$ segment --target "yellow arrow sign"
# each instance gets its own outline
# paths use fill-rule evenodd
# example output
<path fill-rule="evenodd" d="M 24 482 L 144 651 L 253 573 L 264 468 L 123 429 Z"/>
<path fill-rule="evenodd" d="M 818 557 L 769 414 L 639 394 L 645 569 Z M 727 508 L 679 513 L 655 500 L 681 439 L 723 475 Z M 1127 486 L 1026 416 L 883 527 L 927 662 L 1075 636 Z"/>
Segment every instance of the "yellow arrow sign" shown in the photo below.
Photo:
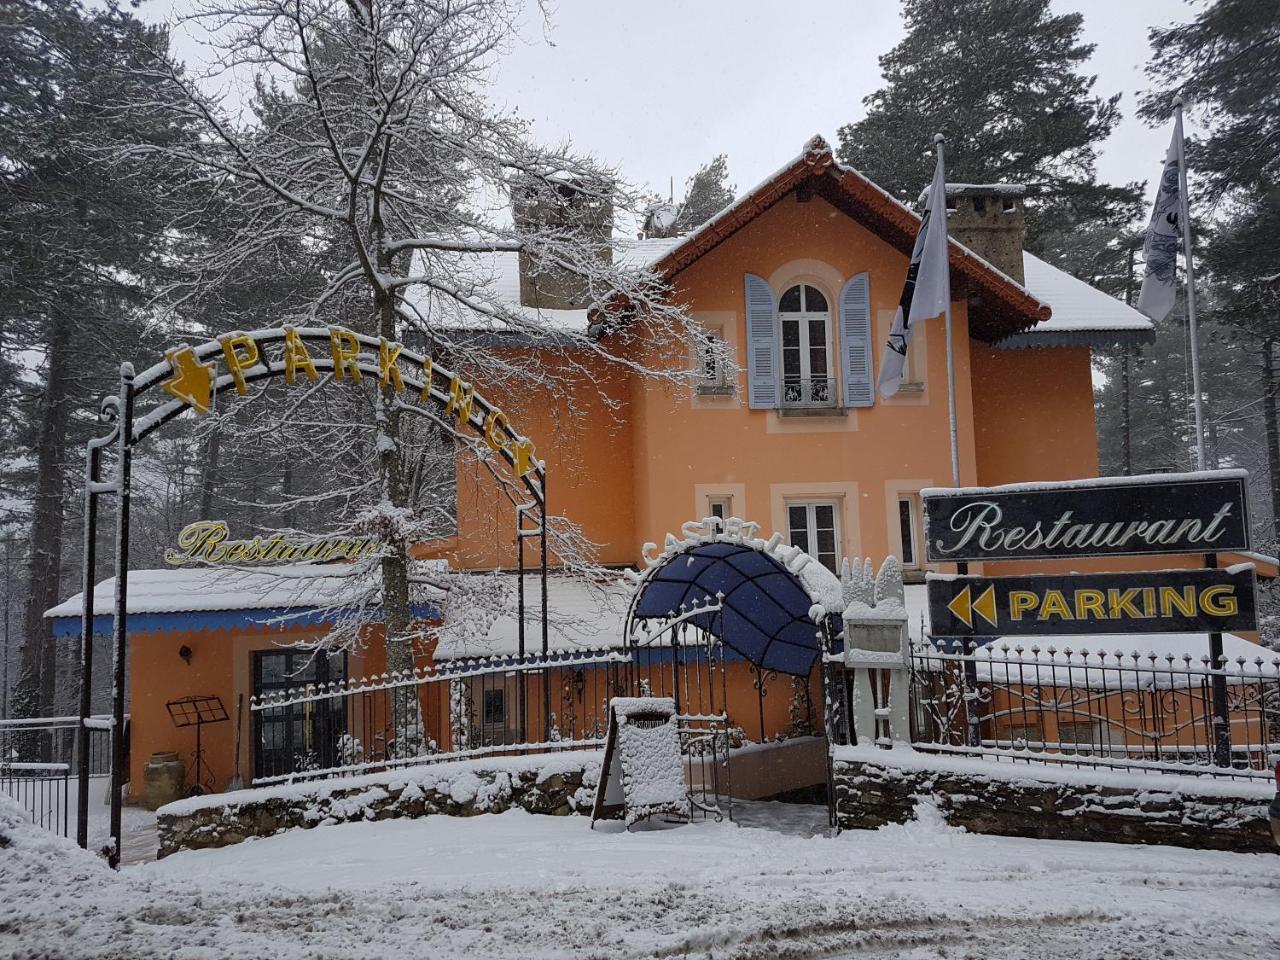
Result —
<path fill-rule="evenodd" d="M 167 352 L 166 356 L 175 372 L 174 378 L 163 382 L 161 386 L 164 391 L 186 403 L 201 414 L 209 414 L 213 383 L 213 365 L 200 362 L 190 347 L 185 344 Z"/>
<path fill-rule="evenodd" d="M 995 585 L 991 584 L 975 601 L 971 595 L 970 586 L 966 585 L 947 605 L 947 609 L 968 627 L 972 628 L 974 612 L 994 628 L 997 624 Z"/>
<path fill-rule="evenodd" d="M 991 584 L 972 604 L 972 610 L 988 622 L 989 626 L 996 627 L 996 608 L 995 585 Z"/>

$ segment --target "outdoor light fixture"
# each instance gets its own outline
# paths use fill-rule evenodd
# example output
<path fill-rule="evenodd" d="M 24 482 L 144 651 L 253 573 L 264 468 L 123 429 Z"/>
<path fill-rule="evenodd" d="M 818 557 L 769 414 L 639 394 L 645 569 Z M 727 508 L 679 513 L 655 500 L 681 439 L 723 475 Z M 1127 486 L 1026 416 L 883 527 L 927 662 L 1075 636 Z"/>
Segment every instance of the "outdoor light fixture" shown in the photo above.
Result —
<path fill-rule="evenodd" d="M 193 653 L 190 647 L 184 644 L 178 649 L 178 654 L 188 666 L 190 666 Z"/>

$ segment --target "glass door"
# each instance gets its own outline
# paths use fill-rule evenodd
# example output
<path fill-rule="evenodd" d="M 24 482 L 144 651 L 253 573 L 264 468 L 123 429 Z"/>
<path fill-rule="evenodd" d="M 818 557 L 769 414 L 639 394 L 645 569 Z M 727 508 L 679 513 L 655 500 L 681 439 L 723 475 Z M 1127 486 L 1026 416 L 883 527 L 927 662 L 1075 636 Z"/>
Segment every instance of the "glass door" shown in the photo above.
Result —
<path fill-rule="evenodd" d="M 266 709 L 254 712 L 254 773 L 255 779 L 340 766 L 340 742 L 347 731 L 345 697 L 336 697 Z M 256 651 L 253 655 L 253 692 L 256 697 L 269 692 L 345 680 L 347 675 L 346 653 L 329 654 L 303 650 Z"/>

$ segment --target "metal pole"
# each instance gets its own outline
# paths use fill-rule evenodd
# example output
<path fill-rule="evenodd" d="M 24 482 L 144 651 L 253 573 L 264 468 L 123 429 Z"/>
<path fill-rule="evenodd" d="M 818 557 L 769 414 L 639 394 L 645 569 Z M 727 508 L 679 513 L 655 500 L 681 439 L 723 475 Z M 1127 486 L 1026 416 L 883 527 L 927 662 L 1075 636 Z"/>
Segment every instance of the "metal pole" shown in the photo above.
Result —
<path fill-rule="evenodd" d="M 1195 288 L 1195 277 L 1191 235 L 1183 130 L 1183 102 L 1180 96 L 1174 99 L 1180 210 L 1179 215 L 1183 243 L 1186 277 L 1186 294 L 1189 347 L 1192 375 L 1193 407 L 1194 411 L 1197 469 L 1204 470 L 1206 466 L 1204 439 L 1203 404 L 1200 373 Z"/>
<path fill-rule="evenodd" d="M 950 297 L 948 296 L 945 308 L 945 326 L 949 428 L 952 476 L 953 486 L 959 487 L 961 483 L 957 417 L 953 338 L 953 327 Z M 944 136 L 939 132 L 934 139 L 938 169 L 944 169 Z M 943 206 L 944 213 L 941 225 L 944 235 L 944 248 L 949 252 L 949 246 L 946 242 L 947 226 L 944 199 Z M 945 190 L 945 173 L 943 179 Z"/>
<path fill-rule="evenodd" d="M 114 614 L 113 621 L 113 680 L 112 771 L 110 821 L 111 844 L 107 861 L 113 868 L 118 867 L 121 855 L 121 810 L 124 775 L 124 732 L 127 620 L 127 588 L 129 553 L 129 527 L 134 371 L 132 363 L 121 363 L 119 417 L 117 425 L 118 461 Z"/>
<path fill-rule="evenodd" d="M 79 722 L 77 730 L 78 771 L 77 824 L 77 842 L 81 848 L 88 849 L 88 792 L 90 771 L 89 734 L 86 722 L 91 713 L 92 699 L 94 592 L 96 577 L 96 543 L 98 504 L 98 493 L 95 488 L 99 458 L 99 443 L 91 439 L 86 447 L 85 510 L 82 573 L 82 592 L 81 666 Z"/>
<path fill-rule="evenodd" d="M 546 478 L 544 473 L 542 480 L 542 501 L 540 513 L 540 529 L 539 533 L 540 547 L 541 611 L 541 647 L 544 658 L 549 651 L 548 600 L 548 556 Z M 550 740 L 550 706 L 549 671 L 544 667 L 542 672 L 544 741 Z"/>
<path fill-rule="evenodd" d="M 1214 736 L 1214 765 L 1220 767 L 1231 767 L 1231 739 L 1226 678 L 1222 671 L 1223 665 L 1223 633 L 1212 631 L 1209 635 L 1210 668 L 1214 671 L 1211 675 L 1212 722 Z M 1206 567 L 1213 568 L 1218 567 L 1217 554 L 1205 554 Z"/>

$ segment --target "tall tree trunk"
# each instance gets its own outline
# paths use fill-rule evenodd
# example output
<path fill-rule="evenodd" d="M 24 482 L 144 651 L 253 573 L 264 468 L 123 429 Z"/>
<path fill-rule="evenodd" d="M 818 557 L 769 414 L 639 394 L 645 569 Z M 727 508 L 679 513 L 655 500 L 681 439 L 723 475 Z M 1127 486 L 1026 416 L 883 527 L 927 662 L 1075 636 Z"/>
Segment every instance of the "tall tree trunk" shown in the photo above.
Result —
<path fill-rule="evenodd" d="M 54 317 L 49 344 L 49 365 L 36 442 L 36 475 L 28 563 L 28 597 L 23 622 L 24 634 L 19 681 L 15 696 L 14 715 L 20 717 L 38 716 L 53 706 L 56 673 L 56 650 L 50 626 L 44 615 L 45 610 L 57 604 L 59 597 L 64 524 L 63 483 L 63 447 L 69 419 L 69 351 L 71 343 L 71 322 L 66 316 Z"/>
<path fill-rule="evenodd" d="M 1275 375 L 1274 354 L 1275 341 L 1270 337 L 1265 337 L 1262 344 L 1263 417 L 1265 429 L 1272 512 L 1272 536 L 1280 540 L 1280 427 L 1277 422 L 1276 398 L 1277 384 Z"/>

